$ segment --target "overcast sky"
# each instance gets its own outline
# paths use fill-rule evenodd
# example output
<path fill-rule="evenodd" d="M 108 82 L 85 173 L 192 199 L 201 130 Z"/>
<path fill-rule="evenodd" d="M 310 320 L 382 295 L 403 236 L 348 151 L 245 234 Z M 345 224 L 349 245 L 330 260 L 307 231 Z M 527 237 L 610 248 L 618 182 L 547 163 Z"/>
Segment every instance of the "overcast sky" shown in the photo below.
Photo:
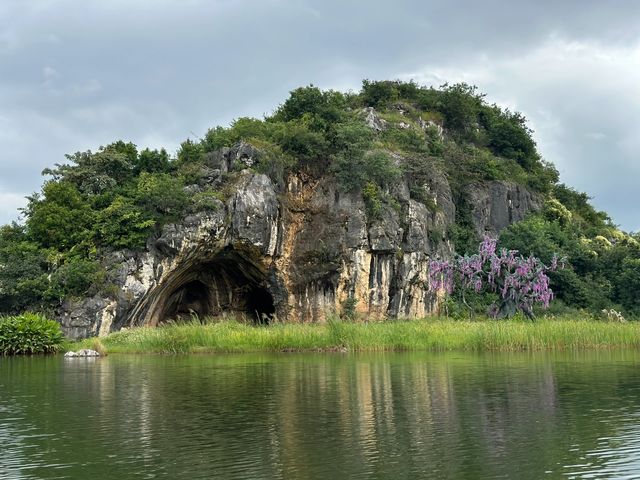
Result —
<path fill-rule="evenodd" d="M 534 1 L 360 0 L 99 0 L 0 0 L 0 224 L 17 218 L 16 209 L 24 204 L 24 196 L 40 188 L 42 168 L 64 161 L 64 154 L 98 147 L 117 139 L 132 141 L 140 147 L 165 148 L 174 153 L 181 140 L 203 136 L 208 128 L 242 116 L 263 116 L 284 100 L 291 89 L 312 83 L 323 88 L 358 90 L 362 79 L 413 79 L 428 86 L 460 81 L 476 84 L 489 100 L 525 113 L 543 156 L 557 166 L 564 182 L 592 196 L 596 207 L 607 211 L 624 230 L 640 231 L 640 160 L 640 1 L 538 0 Z"/>

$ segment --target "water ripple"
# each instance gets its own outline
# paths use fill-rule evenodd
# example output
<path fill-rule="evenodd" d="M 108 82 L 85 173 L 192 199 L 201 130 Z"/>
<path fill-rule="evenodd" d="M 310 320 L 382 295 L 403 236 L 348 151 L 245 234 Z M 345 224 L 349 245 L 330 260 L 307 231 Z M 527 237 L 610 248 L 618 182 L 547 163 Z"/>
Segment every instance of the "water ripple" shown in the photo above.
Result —
<path fill-rule="evenodd" d="M 593 358 L 556 355 L 444 355 L 424 354 L 140 357 L 109 357 L 92 362 L 65 362 L 58 358 L 10 360 L 0 367 L 0 479 L 159 478 L 291 479 L 514 478 L 639 478 L 640 472 L 640 377 L 637 372 L 638 353 L 600 354 Z"/>

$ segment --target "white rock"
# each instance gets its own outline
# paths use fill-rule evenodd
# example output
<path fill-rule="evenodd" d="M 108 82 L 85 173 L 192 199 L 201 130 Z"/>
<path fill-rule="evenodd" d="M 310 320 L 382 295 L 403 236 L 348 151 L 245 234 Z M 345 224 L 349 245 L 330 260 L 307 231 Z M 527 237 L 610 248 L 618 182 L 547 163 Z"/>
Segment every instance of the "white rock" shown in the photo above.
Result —
<path fill-rule="evenodd" d="M 100 356 L 100 353 L 94 350 L 88 349 L 82 349 L 77 352 L 77 356 L 84 357 L 96 357 Z"/>
<path fill-rule="evenodd" d="M 70 351 L 65 353 L 64 357 L 97 357 L 101 356 L 100 353 L 94 350 L 88 349 L 82 349 L 77 352 Z"/>

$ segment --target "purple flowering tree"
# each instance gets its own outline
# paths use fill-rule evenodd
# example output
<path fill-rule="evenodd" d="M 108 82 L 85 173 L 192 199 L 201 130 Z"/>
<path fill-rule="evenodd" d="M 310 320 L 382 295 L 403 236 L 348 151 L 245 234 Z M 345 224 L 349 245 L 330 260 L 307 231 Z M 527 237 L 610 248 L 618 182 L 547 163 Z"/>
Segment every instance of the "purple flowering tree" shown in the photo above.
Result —
<path fill-rule="evenodd" d="M 536 303 L 547 309 L 554 295 L 550 287 L 547 272 L 556 270 L 564 262 L 554 254 L 550 265 L 543 264 L 541 260 L 532 256 L 524 257 L 514 250 L 501 249 L 498 253 L 496 239 L 486 236 L 479 247 L 478 253 L 470 256 L 458 256 L 450 261 L 431 260 L 429 266 L 429 281 L 431 289 L 451 294 L 456 286 L 461 289 L 462 302 L 469 308 L 464 295 L 465 291 L 472 290 L 478 293 L 485 291 L 495 292 L 500 300 L 490 308 L 489 315 L 495 318 L 505 318 L 513 315 L 520 310 L 530 319 L 534 320 L 533 307 Z"/>

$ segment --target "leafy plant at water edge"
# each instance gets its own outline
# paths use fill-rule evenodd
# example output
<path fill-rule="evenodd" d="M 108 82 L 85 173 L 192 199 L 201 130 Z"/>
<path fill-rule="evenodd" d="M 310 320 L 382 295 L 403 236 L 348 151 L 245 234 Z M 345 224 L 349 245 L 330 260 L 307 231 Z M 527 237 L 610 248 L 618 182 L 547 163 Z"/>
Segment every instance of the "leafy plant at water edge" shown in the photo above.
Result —
<path fill-rule="evenodd" d="M 58 323 L 47 319 L 43 315 L 31 313 L 24 313 L 23 315 L 11 317 L 0 317 L 0 355 L 9 355 L 51 353 L 58 351 L 62 344 L 63 336 Z"/>

